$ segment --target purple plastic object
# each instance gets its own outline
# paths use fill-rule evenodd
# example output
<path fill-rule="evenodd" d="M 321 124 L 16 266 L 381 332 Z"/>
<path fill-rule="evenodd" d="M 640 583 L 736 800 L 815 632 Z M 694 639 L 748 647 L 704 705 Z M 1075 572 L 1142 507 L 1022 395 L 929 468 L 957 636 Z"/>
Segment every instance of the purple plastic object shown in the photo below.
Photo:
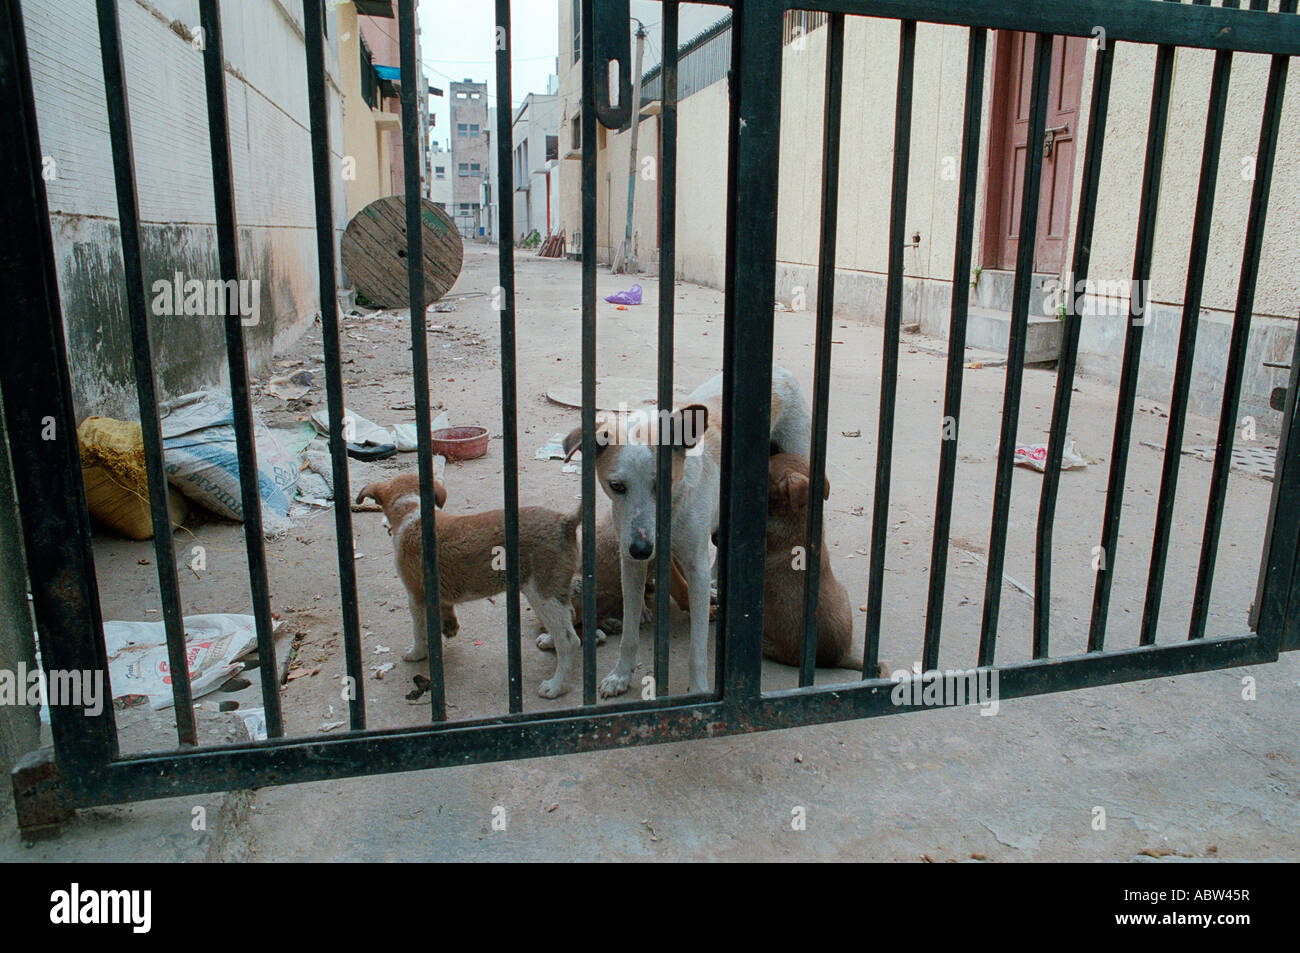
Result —
<path fill-rule="evenodd" d="M 610 303 L 621 305 L 640 305 L 642 302 L 642 289 L 640 285 L 636 284 L 626 291 L 621 291 L 606 297 L 604 300 Z"/>

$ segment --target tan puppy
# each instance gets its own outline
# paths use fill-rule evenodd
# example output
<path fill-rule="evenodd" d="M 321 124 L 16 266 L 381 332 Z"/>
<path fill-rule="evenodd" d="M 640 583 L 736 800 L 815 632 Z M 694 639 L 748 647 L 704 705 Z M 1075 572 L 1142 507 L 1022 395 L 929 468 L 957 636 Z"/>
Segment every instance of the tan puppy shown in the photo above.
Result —
<path fill-rule="evenodd" d="M 803 455 L 781 453 L 771 456 L 769 467 L 769 499 L 766 544 L 767 553 L 764 598 L 763 656 L 784 664 L 799 666 L 801 655 L 806 571 L 795 568 L 795 546 L 806 552 L 807 510 L 810 489 L 809 462 Z M 845 587 L 834 578 L 827 549 L 821 547 L 817 614 L 816 666 L 827 667 L 841 663 L 849 649 L 852 636 L 852 612 Z M 825 481 L 824 498 L 829 498 L 829 481 Z"/>
<path fill-rule="evenodd" d="M 577 528 L 581 512 L 567 515 L 540 507 L 519 508 L 519 566 L 522 591 L 546 632 L 552 636 L 557 649 L 557 666 L 552 678 L 540 683 L 538 694 L 551 699 L 564 694 L 575 663 L 578 638 L 571 621 L 569 590 L 578 562 Z M 451 638 L 459 631 L 454 605 L 497 595 L 507 589 L 504 565 L 505 514 L 501 509 L 470 515 L 439 514 L 436 524 L 440 606 L 443 636 Z M 357 504 L 372 498 L 383 510 L 389 524 L 398 574 L 408 592 L 413 629 L 412 646 L 403 657 L 412 662 L 427 658 L 425 630 L 425 597 L 419 480 L 417 474 L 403 474 L 391 480 L 367 484 L 356 497 Z M 444 486 L 435 482 L 436 505 L 441 509 L 447 497 Z"/>

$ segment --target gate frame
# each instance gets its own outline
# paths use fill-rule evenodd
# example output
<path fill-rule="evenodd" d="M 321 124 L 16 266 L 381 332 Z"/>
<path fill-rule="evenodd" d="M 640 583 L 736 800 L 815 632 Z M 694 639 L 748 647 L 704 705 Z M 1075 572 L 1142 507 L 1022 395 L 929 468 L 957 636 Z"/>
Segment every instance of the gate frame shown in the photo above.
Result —
<path fill-rule="evenodd" d="M 594 639 L 584 645 L 584 707 L 534 714 L 522 713 L 402 729 L 355 730 L 327 738 L 277 739 L 120 758 L 111 704 L 98 718 L 60 707 L 51 710 L 54 748 L 28 756 L 13 773 L 19 824 L 28 837 L 53 828 L 73 808 L 212 791 L 543 756 L 817 724 L 925 709 L 926 705 L 893 703 L 891 679 L 763 692 L 760 679 L 769 407 L 743 404 L 737 395 L 770 392 L 774 301 L 783 16 L 792 7 L 828 13 L 841 24 L 845 14 L 949 24 L 1089 36 L 1095 23 L 1107 23 L 1107 40 L 1269 53 L 1285 79 L 1287 57 L 1300 55 L 1300 23 L 1289 0 L 1279 14 L 1185 5 L 1175 12 L 1150 0 L 976 0 L 752 0 L 733 7 L 733 108 L 729 181 L 724 408 L 723 522 L 716 691 L 709 694 L 594 706 Z M 18 312 L 38 316 L 21 347 L 0 348 L 0 375 L 43 660 L 51 669 L 107 671 L 88 516 L 74 435 L 76 429 L 32 93 L 19 0 L 0 0 L 0 97 L 17 106 L 0 117 L 0 141 L 16 144 L 17 184 L 0 197 L 6 228 L 0 236 L 0 291 Z M 1300 364 L 1294 365 L 1260 582 L 1256 633 L 979 667 L 998 674 L 1000 699 L 1275 661 L 1280 648 L 1300 648 L 1300 418 L 1295 403 Z M 609 42 L 608 4 L 598 18 L 592 0 L 583 0 L 583 172 L 595 178 L 595 116 L 601 107 L 611 123 L 619 119 L 594 93 L 599 35 Z M 594 449 L 595 259 L 583 257 L 585 446 Z M 584 454 L 584 530 L 594 522 L 594 454 Z M 308 35 L 320 24 L 320 0 L 306 0 Z M 48 442 L 33 437 L 50 418 L 61 437 Z M 1276 140 L 1281 96 L 1271 117 L 1266 107 L 1264 127 Z M 507 196 L 513 187 L 508 163 L 496 184 Z M 498 76 L 509 77 L 509 49 L 498 55 Z M 509 23 L 509 0 L 497 0 L 498 19 Z M 432 602 L 429 614 L 431 648 L 438 643 Z M 607 45 L 598 50 L 606 63 L 621 51 Z M 821 388 L 817 405 L 823 423 L 826 400 Z M 508 629 L 518 639 L 517 611 Z M 40 267 L 27 267 L 34 247 Z M 891 287 L 902 285 L 891 266 Z"/>

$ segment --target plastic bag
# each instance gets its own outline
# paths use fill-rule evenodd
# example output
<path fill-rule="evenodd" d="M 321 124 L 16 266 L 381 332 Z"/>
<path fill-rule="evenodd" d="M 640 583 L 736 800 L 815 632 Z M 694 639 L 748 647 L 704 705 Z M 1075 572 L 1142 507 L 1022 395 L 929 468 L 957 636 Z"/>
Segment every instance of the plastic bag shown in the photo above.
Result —
<path fill-rule="evenodd" d="M 618 305 L 640 305 L 642 302 L 642 289 L 639 284 L 635 284 L 629 289 L 625 291 L 621 291 L 606 297 L 604 301 Z"/>
<path fill-rule="evenodd" d="M 1031 445 L 1017 444 L 1014 457 L 1014 464 L 1026 466 L 1041 472 L 1045 472 L 1048 448 L 1046 444 L 1035 444 Z M 1088 462 L 1075 450 L 1075 443 L 1074 439 L 1068 439 L 1067 443 L 1062 452 L 1061 470 L 1085 467 Z"/>
<path fill-rule="evenodd" d="M 157 711 L 173 705 L 171 673 L 164 622 L 111 621 L 103 624 L 109 667 L 109 673 L 114 697 L 137 695 L 147 696 L 151 707 Z M 195 699 L 215 690 L 244 668 L 241 658 L 257 647 L 254 616 L 244 614 L 200 614 L 183 617 L 192 695 Z"/>

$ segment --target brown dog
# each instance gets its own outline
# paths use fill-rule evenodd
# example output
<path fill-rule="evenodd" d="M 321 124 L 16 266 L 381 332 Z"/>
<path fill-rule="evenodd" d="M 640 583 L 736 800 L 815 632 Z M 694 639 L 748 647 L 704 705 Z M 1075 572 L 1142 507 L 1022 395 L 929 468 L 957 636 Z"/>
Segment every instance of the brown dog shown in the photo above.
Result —
<path fill-rule="evenodd" d="M 563 695 L 575 663 L 578 638 L 572 624 L 569 591 L 578 561 L 577 529 L 581 512 L 568 515 L 540 507 L 519 508 L 519 562 L 521 590 L 558 649 L 555 675 L 538 686 L 541 697 L 552 698 Z M 454 605 L 497 595 L 506 589 L 505 558 L 505 512 L 500 509 L 472 515 L 440 514 L 436 520 L 439 596 L 443 635 L 450 638 L 459 631 Z M 417 474 L 403 474 L 390 480 L 368 484 L 358 494 L 356 503 L 372 498 L 383 510 L 390 526 L 397 572 L 408 592 L 413 629 L 412 647 L 403 657 L 412 662 L 427 658 L 425 631 L 425 595 L 419 483 Z M 435 483 L 436 506 L 443 507 L 447 494 L 441 483 Z"/>
<path fill-rule="evenodd" d="M 805 571 L 799 567 L 798 556 L 806 553 L 807 509 L 810 489 L 809 462 L 803 455 L 780 453 L 769 458 L 769 495 L 766 546 L 767 553 L 764 598 L 763 656 L 794 667 L 800 664 L 804 611 Z M 842 662 L 849 649 L 852 635 L 852 613 L 846 590 L 834 577 L 827 551 L 821 547 L 817 614 L 816 666 L 834 666 Z M 824 498 L 829 498 L 829 481 L 825 481 Z"/>

